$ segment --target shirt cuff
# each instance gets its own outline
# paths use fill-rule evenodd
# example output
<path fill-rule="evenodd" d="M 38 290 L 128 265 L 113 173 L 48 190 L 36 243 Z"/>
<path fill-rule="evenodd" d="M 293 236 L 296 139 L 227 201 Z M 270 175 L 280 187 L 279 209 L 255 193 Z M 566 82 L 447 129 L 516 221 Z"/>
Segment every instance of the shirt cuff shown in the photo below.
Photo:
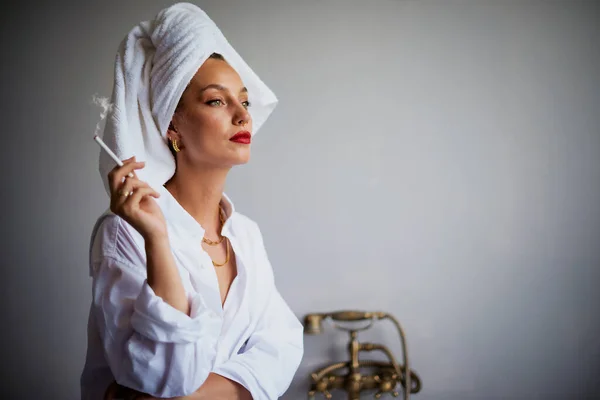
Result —
<path fill-rule="evenodd" d="M 173 343 L 178 343 L 182 344 L 195 342 L 204 337 L 213 337 L 218 340 L 221 329 L 222 322 L 219 316 L 207 307 L 201 295 L 190 296 L 191 311 L 189 316 L 170 305 L 154 293 L 153 289 L 144 281 L 141 291 L 134 303 L 134 309 L 131 318 L 131 324 L 134 330 L 140 334 L 156 342 Z"/>

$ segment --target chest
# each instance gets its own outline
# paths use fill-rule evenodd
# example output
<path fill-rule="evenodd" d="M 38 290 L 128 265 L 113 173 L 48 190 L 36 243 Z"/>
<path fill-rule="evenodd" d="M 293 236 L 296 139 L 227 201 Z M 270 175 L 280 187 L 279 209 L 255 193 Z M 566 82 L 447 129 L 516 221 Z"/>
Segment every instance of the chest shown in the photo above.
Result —
<path fill-rule="evenodd" d="M 229 262 L 221 267 L 215 267 L 212 263 L 211 257 L 218 263 L 223 263 L 227 257 L 224 251 L 220 254 L 207 251 L 202 247 L 195 243 L 189 246 L 178 246 L 174 248 L 174 253 L 186 292 L 193 296 L 201 295 L 204 305 L 218 314 L 226 308 L 232 310 L 243 309 L 241 313 L 237 312 L 236 320 L 246 320 L 245 324 L 250 324 L 263 308 L 272 282 L 271 274 L 266 273 L 270 270 L 262 266 L 251 248 L 238 240 L 232 238 L 231 245 L 231 253 Z"/>
<path fill-rule="evenodd" d="M 211 266 L 214 270 L 217 280 L 222 307 L 225 302 L 232 284 L 238 273 L 235 254 L 232 247 L 226 239 L 221 245 L 211 246 L 204 244 L 202 245 L 204 252 L 208 255 L 211 260 Z"/>
<path fill-rule="evenodd" d="M 235 257 L 231 257 L 233 258 L 225 265 L 220 267 L 214 267 L 217 279 L 220 294 L 221 304 L 222 305 L 224 304 L 229 293 L 229 291 L 237 275 L 237 266 L 235 261 Z"/>

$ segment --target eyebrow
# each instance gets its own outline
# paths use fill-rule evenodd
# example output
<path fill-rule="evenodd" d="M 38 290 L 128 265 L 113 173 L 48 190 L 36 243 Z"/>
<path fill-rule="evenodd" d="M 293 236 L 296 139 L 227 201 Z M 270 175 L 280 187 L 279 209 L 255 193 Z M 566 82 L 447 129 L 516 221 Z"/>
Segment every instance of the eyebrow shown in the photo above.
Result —
<path fill-rule="evenodd" d="M 210 84 L 200 90 L 200 93 L 202 93 L 206 90 L 211 89 L 211 88 L 223 91 L 227 91 L 227 88 L 221 85 L 217 84 Z M 247 93 L 248 91 L 249 90 L 245 87 L 243 87 L 240 91 L 240 93 Z"/>

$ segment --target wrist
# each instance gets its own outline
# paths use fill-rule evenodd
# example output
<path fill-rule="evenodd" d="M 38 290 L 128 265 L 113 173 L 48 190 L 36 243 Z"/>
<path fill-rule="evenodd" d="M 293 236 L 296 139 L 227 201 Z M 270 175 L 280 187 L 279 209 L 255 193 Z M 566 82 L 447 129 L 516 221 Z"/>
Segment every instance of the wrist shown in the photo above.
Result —
<path fill-rule="evenodd" d="M 196 400 L 230 400 L 234 399 L 239 400 L 252 400 L 252 397 L 249 391 L 240 384 L 230 379 L 216 373 L 211 372 L 204 383 L 194 394 L 195 397 L 189 398 Z"/>
<path fill-rule="evenodd" d="M 153 234 L 145 235 L 143 236 L 145 243 L 145 245 L 146 249 L 151 248 L 155 248 L 159 247 L 170 246 L 168 235 L 165 232 L 164 234 L 160 233 L 160 234 L 155 233 Z"/>

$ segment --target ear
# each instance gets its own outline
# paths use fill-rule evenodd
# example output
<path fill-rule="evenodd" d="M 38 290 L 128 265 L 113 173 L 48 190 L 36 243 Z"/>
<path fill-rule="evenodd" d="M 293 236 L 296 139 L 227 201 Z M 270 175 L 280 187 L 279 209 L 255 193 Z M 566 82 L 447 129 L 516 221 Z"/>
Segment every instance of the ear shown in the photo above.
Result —
<path fill-rule="evenodd" d="M 167 138 L 170 140 L 174 140 L 172 139 L 179 140 L 180 140 L 180 136 L 176 129 L 172 120 L 169 124 L 169 126 L 167 132 Z"/>

